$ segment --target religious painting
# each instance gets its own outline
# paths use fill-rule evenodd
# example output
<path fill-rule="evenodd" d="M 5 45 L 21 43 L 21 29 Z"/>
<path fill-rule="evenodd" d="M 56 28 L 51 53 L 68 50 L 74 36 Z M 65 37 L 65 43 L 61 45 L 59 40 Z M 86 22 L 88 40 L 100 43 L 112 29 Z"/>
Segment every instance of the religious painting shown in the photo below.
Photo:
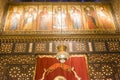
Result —
<path fill-rule="evenodd" d="M 51 56 L 45 55 L 47 56 L 43 55 L 45 56 L 38 56 L 37 59 L 36 68 L 35 75 L 35 79 L 33 80 L 89 80 L 88 75 L 87 65 L 86 61 L 87 63 L 86 56 L 84 55 L 71 55 L 68 60 L 67 59 L 65 63 L 60 63 L 59 60 L 57 60 L 55 56 Z"/>
<path fill-rule="evenodd" d="M 67 21 L 68 16 L 67 18 L 68 15 L 67 14 L 66 5 L 54 5 L 53 8 L 53 22 L 54 20 L 53 25 L 53 29 L 58 30 L 62 29 L 63 30 L 67 30 L 68 28 L 68 21 L 67 23 L 68 19 Z"/>
<path fill-rule="evenodd" d="M 94 5 L 85 5 L 84 7 L 83 5 L 84 18 L 84 24 L 85 28 L 83 29 L 88 29 L 89 30 L 93 29 L 97 29 L 98 27 L 97 19 L 98 21 L 97 16 Z"/>
<path fill-rule="evenodd" d="M 40 30 L 51 30 L 52 28 L 52 20 L 53 22 L 52 17 L 52 13 L 53 15 L 52 10 L 52 6 L 50 5 L 41 5 L 40 4 L 38 13 L 38 17 L 37 24 L 38 22 L 37 27 L 38 32 Z"/>
<path fill-rule="evenodd" d="M 0 25 L 2 20 L 3 15 L 4 7 L 3 9 L 2 1 L 0 1 Z"/>
<path fill-rule="evenodd" d="M 98 19 L 99 23 L 99 27 L 100 25 L 101 29 L 110 30 L 115 30 L 115 27 L 114 22 L 112 16 L 109 10 L 110 10 L 110 8 L 107 4 L 107 6 L 103 5 L 99 5 L 95 7 L 97 7 L 96 13 L 97 12 Z"/>
<path fill-rule="evenodd" d="M 3 14 L 3 10 L 1 6 L 0 7 L 0 25 L 1 23 L 2 16 Z"/>
<path fill-rule="evenodd" d="M 28 5 L 30 6 L 24 6 L 24 10 L 23 14 L 24 12 L 23 16 L 22 29 L 22 30 L 27 31 L 35 31 L 36 29 L 37 22 L 36 24 L 37 16 L 37 7 L 36 6 L 32 6 Z"/>
<path fill-rule="evenodd" d="M 7 30 L 20 30 L 21 26 L 21 24 L 20 24 L 22 19 L 23 11 L 23 7 L 21 6 L 9 6 L 8 13 L 6 19 L 5 25 L 4 29 Z"/>
<path fill-rule="evenodd" d="M 83 25 L 82 14 L 80 5 L 76 6 L 77 5 L 69 5 L 68 8 L 68 14 L 70 18 L 69 19 L 70 28 L 73 29 L 83 29 Z"/>
<path fill-rule="evenodd" d="M 101 30 L 105 31 L 106 30 L 116 30 L 115 24 L 114 23 L 114 19 L 111 12 L 110 7 L 109 5 L 101 4 L 95 4 L 91 3 L 91 5 L 86 3 L 87 4 L 68 4 L 64 3 L 60 4 L 56 3 L 45 3 L 43 4 L 34 4 L 30 5 L 30 4 L 25 5 L 21 4 L 17 5 L 11 5 L 9 6 L 7 14 L 6 19 L 4 26 L 4 31 L 24 31 L 22 32 L 31 31 L 35 31 L 33 32 L 39 31 L 37 32 L 44 31 L 64 31 L 81 31 L 81 30 L 85 31 L 89 30 L 90 31 Z"/>

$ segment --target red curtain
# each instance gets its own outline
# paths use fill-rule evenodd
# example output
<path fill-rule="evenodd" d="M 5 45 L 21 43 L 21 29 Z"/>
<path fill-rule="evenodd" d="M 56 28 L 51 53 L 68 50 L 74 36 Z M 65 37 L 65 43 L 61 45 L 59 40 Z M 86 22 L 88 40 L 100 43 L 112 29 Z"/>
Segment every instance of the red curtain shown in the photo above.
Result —
<path fill-rule="evenodd" d="M 72 56 L 63 64 L 59 63 L 59 61 L 54 57 L 46 56 L 48 57 L 44 56 L 44 57 L 41 56 L 37 58 L 37 63 L 36 67 L 35 80 L 54 80 L 56 77 L 61 78 L 61 76 L 65 78 L 67 80 L 89 80 L 88 77 L 87 65 L 85 56 Z M 64 80 L 62 79 L 57 79 L 60 80 Z"/>

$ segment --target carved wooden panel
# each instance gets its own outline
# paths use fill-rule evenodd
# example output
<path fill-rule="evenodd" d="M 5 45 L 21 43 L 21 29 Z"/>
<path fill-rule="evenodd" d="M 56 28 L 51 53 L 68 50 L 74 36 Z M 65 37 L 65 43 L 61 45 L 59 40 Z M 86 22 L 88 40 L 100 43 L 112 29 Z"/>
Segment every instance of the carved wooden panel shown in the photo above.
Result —
<path fill-rule="evenodd" d="M 13 43 L 1 43 L 0 46 L 0 53 L 11 53 L 12 51 Z"/>
<path fill-rule="evenodd" d="M 50 41 L 52 42 L 47 41 L 45 42 L 38 42 L 32 43 L 34 42 L 26 43 L 1 43 L 0 46 L 0 54 L 9 53 L 17 53 L 21 54 L 28 53 L 33 53 L 31 54 L 36 53 L 38 54 L 43 53 L 50 53 L 54 52 L 53 53 L 57 52 L 57 46 L 62 44 L 63 45 L 67 46 L 67 51 L 70 52 L 81 52 L 79 53 L 83 52 L 81 53 L 88 52 L 100 52 L 98 53 L 103 52 L 110 52 L 112 53 L 117 52 L 115 53 L 120 52 L 120 41 L 75 41 L 77 42 L 71 41 Z"/>
<path fill-rule="evenodd" d="M 89 76 L 90 74 L 90 79 L 93 80 L 115 80 L 116 79 L 115 74 L 116 73 L 115 70 L 116 72 L 115 64 L 111 63 L 113 62 L 109 63 L 103 63 L 105 62 L 101 63 L 93 63 L 89 64 L 89 69 L 90 73 Z"/>
<path fill-rule="evenodd" d="M 34 69 L 35 65 L 35 62 L 36 60 L 34 55 L 3 55 L 1 56 L 0 57 L 0 80 L 12 80 L 10 79 L 14 80 L 12 79 L 19 80 L 31 80 L 33 78 L 33 74 L 35 67 Z"/>
<path fill-rule="evenodd" d="M 94 45 L 95 51 L 106 51 L 106 47 L 105 42 L 94 42 Z"/>
<path fill-rule="evenodd" d="M 120 64 L 120 55 L 118 54 L 111 54 L 107 53 L 109 54 L 89 54 L 88 57 L 88 68 L 90 76 L 90 79 L 92 80 L 96 80 L 94 79 L 99 80 L 99 79 L 106 80 L 106 79 L 109 80 L 119 80 L 120 78 L 120 74 L 119 76 L 120 70 L 119 72 L 120 66 L 119 68 Z"/>
<path fill-rule="evenodd" d="M 16 43 L 15 46 L 14 52 L 17 53 L 25 53 L 26 52 L 27 44 L 25 43 Z"/>
<path fill-rule="evenodd" d="M 107 42 L 109 51 L 112 52 L 119 52 L 120 50 L 120 43 L 118 42 Z"/>
<path fill-rule="evenodd" d="M 7 67 L 6 70 L 7 78 L 11 79 L 10 78 L 13 80 L 15 79 L 16 80 L 32 80 L 34 75 L 35 65 L 29 64 L 10 64 L 5 67 Z"/>
<path fill-rule="evenodd" d="M 72 44 L 74 45 L 73 50 L 76 52 L 87 52 L 87 46 L 86 42 L 77 42 Z"/>
<path fill-rule="evenodd" d="M 45 52 L 46 50 L 46 46 L 47 46 L 45 42 L 43 43 L 35 43 L 35 53 Z"/>

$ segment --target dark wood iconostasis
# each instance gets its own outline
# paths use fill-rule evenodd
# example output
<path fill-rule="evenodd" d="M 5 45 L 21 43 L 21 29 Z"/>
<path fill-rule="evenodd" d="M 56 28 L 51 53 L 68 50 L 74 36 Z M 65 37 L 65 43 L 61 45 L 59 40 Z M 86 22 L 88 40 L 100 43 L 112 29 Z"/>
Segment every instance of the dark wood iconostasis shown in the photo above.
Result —
<path fill-rule="evenodd" d="M 57 46 L 62 43 L 63 44 L 68 47 L 67 48 L 67 52 L 70 54 L 71 58 L 73 56 L 84 56 L 86 65 L 87 76 L 89 80 L 119 80 L 120 78 L 120 43 L 119 28 L 117 25 L 116 20 L 112 11 L 111 5 L 109 3 L 93 2 L 87 2 L 83 3 L 79 2 L 65 2 L 67 3 L 61 2 L 45 2 L 43 3 L 39 2 L 35 2 L 29 3 L 31 2 L 23 3 L 25 2 L 18 3 L 14 2 L 16 3 L 9 3 L 6 7 L 3 15 L 4 15 L 1 21 L 2 25 L 0 34 L 1 34 L 0 39 L 0 80 L 35 80 L 35 77 L 38 71 L 36 71 L 37 67 L 37 61 L 39 57 L 51 57 L 51 56 L 56 60 L 55 56 L 58 51 L 57 50 Z M 44 62 L 45 64 L 47 59 L 45 59 L 42 64 L 42 67 Z M 66 65 L 65 65 L 69 69 L 73 69 Z M 72 63 L 76 62 L 80 62 L 78 58 L 78 61 L 75 61 Z M 59 63 L 55 65 L 59 65 L 58 67 L 60 67 Z"/>

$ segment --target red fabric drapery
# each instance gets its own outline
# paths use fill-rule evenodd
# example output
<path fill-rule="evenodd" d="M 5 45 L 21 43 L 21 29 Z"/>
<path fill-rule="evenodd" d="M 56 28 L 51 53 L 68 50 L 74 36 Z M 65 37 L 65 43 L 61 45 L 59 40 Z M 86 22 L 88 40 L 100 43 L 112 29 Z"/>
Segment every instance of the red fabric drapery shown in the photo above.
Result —
<path fill-rule="evenodd" d="M 53 80 L 58 76 L 62 76 L 67 80 L 88 80 L 88 78 L 87 65 L 85 56 L 73 56 L 68 59 L 64 64 L 59 63 L 59 61 L 54 57 L 47 57 L 43 56 L 45 57 L 38 57 L 37 60 L 36 71 L 35 76 L 35 80 Z"/>

